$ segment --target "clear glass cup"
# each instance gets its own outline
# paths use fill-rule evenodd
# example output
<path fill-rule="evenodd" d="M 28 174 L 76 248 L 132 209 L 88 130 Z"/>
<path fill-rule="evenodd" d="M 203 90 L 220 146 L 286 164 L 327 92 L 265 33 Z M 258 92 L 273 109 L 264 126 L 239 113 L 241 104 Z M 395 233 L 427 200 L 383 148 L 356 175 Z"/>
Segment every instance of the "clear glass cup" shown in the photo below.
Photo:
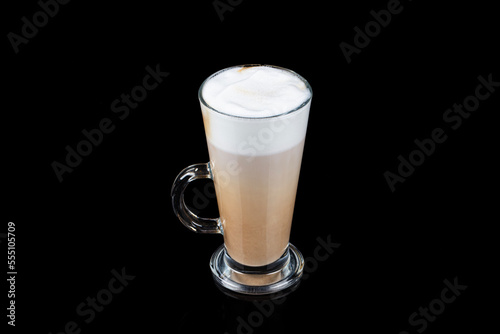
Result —
<path fill-rule="evenodd" d="M 292 109 L 274 116 L 264 117 L 241 117 L 221 112 L 210 106 L 203 97 L 203 87 L 209 80 L 230 68 L 219 71 L 205 80 L 198 92 L 211 162 L 192 165 L 182 170 L 173 183 L 171 193 L 174 212 L 183 224 L 192 231 L 200 233 L 223 234 L 224 244 L 219 247 L 212 256 L 210 265 L 215 282 L 221 287 L 237 293 L 256 295 L 276 293 L 295 286 L 299 281 L 302 274 L 304 262 L 303 256 L 289 241 L 293 213 L 312 94 L 312 89 L 305 79 L 291 70 L 269 65 L 246 65 L 242 67 L 266 66 L 285 71 L 299 78 L 310 93 L 308 98 Z M 220 218 L 204 218 L 196 215 L 185 205 L 184 192 L 189 182 L 208 178 L 214 180 Z M 213 140 L 217 134 L 222 134 L 226 140 L 217 142 Z"/>

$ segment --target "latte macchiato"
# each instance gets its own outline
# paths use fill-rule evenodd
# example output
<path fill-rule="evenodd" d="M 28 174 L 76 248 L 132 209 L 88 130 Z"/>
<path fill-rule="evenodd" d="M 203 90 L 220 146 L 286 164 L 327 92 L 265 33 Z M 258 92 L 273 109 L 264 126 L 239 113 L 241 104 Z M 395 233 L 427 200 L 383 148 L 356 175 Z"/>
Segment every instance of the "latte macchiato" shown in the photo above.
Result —
<path fill-rule="evenodd" d="M 290 70 L 270 65 L 246 65 L 232 67 L 216 72 L 203 82 L 198 92 L 211 162 L 193 164 L 183 169 L 174 180 L 171 191 L 173 212 L 190 231 L 208 234 L 223 234 L 224 242 L 211 256 L 210 266 L 214 280 L 225 293 L 254 295 L 285 294 L 296 288 L 302 275 L 305 261 L 299 250 L 289 240 L 312 93 L 311 87 L 304 78 Z M 191 182 L 208 178 L 214 181 L 220 217 L 216 218 L 201 217 L 192 212 L 185 201 L 184 193 Z"/>
<path fill-rule="evenodd" d="M 311 91 L 302 78 L 290 71 L 268 66 L 246 66 L 230 68 L 217 73 L 206 80 L 200 92 L 201 105 L 210 158 L 210 165 L 215 185 L 225 246 L 228 254 L 233 260 L 243 265 L 252 267 L 265 266 L 276 261 L 287 251 L 306 130 L 311 97 Z"/>

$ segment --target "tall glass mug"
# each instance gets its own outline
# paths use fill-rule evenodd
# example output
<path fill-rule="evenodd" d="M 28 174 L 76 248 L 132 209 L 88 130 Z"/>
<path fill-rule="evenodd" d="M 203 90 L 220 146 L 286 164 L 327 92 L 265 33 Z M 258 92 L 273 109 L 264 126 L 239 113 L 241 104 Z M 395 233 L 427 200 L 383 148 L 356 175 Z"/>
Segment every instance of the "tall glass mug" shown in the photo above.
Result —
<path fill-rule="evenodd" d="M 174 212 L 183 224 L 191 230 L 200 233 L 223 234 L 224 244 L 216 250 L 211 259 L 210 265 L 215 282 L 224 288 L 239 293 L 256 295 L 274 293 L 295 286 L 302 274 L 304 262 L 302 254 L 289 242 L 290 232 L 312 93 L 312 89 L 305 79 L 291 70 L 269 65 L 246 65 L 227 68 L 213 74 L 203 82 L 198 92 L 211 162 L 192 165 L 181 171 L 174 182 L 171 193 Z M 202 218 L 191 212 L 184 202 L 184 192 L 189 182 L 207 178 L 214 180 L 220 218 Z"/>

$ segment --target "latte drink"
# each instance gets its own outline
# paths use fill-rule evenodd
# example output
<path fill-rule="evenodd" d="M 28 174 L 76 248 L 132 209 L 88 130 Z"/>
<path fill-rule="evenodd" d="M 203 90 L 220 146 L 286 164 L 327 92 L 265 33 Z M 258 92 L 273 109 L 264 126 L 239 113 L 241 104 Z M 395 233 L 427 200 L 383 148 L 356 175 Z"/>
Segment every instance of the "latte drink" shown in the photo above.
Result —
<path fill-rule="evenodd" d="M 277 67 L 261 65 L 230 67 L 217 73 L 207 79 L 202 86 L 199 94 L 210 158 L 210 169 L 214 180 L 220 215 L 220 224 L 229 261 L 233 261 L 246 267 L 267 267 L 287 255 L 295 200 L 312 92 L 306 81 L 294 72 Z"/>

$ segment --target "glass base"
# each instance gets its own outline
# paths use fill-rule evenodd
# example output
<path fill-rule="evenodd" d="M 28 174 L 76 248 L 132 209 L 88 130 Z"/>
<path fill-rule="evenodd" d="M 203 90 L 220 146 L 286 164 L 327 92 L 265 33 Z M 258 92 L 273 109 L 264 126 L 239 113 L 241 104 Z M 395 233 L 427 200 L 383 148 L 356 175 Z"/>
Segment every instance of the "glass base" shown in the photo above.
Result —
<path fill-rule="evenodd" d="M 241 265 L 230 258 L 223 244 L 215 251 L 210 260 L 210 265 L 215 282 L 221 287 L 236 293 L 251 295 L 261 295 L 274 294 L 284 290 L 289 289 L 298 284 L 303 273 L 304 259 L 301 253 L 290 243 L 288 249 L 283 256 L 274 263 L 264 267 L 250 267 Z"/>

